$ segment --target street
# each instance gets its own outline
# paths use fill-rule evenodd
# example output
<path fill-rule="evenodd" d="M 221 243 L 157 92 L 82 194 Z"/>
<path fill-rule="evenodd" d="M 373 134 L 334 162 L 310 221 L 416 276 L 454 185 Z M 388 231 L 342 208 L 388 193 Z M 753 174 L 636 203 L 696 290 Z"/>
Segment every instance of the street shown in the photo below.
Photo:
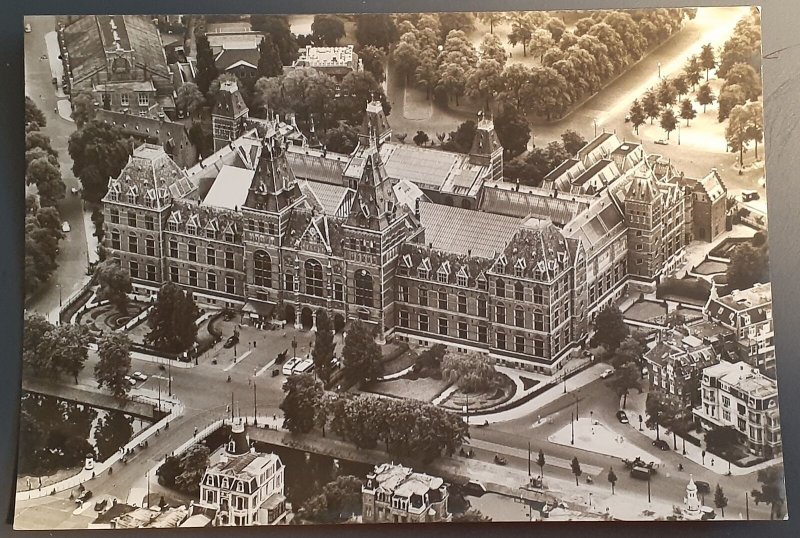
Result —
<path fill-rule="evenodd" d="M 79 187 L 79 183 L 72 173 L 72 161 L 68 152 L 68 138 L 75 129 L 75 124 L 62 118 L 54 110 L 59 100 L 56 94 L 56 88 L 52 83 L 51 69 L 45 35 L 55 31 L 55 17 L 51 16 L 28 17 L 32 31 L 25 34 L 25 77 L 26 93 L 42 111 L 46 118 L 48 125 L 40 130 L 50 138 L 52 147 L 57 151 L 62 175 L 66 188 L 65 198 L 58 205 L 62 220 L 70 223 L 71 230 L 60 243 L 60 251 L 56 259 L 59 268 L 45 285 L 26 301 L 26 307 L 49 317 L 51 322 L 55 322 L 59 305 L 85 282 L 87 267 L 87 249 L 86 230 L 82 200 L 79 195 L 72 194 L 70 189 Z"/>

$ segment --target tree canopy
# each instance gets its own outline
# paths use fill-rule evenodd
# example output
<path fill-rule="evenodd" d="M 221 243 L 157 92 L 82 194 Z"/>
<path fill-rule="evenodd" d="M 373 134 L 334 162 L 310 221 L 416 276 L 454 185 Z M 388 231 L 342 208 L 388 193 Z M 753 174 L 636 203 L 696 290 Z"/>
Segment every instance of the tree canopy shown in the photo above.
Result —
<path fill-rule="evenodd" d="M 119 128 L 106 123 L 94 121 L 87 124 L 69 137 L 68 150 L 73 162 L 72 170 L 74 175 L 80 179 L 83 187 L 82 194 L 87 201 L 98 202 L 107 194 L 109 178 L 117 178 L 127 162 L 132 150 L 130 142 L 124 136 Z"/>
<path fill-rule="evenodd" d="M 354 383 L 375 379 L 382 373 L 381 354 L 380 347 L 375 343 L 373 330 L 359 320 L 354 320 L 347 331 L 343 351 L 343 369 L 345 377 Z"/>
<path fill-rule="evenodd" d="M 99 300 L 107 300 L 113 304 L 120 313 L 127 313 L 128 295 L 132 290 L 131 278 L 128 270 L 121 267 L 119 261 L 115 259 L 107 259 L 99 264 L 95 270 L 95 278 L 99 285 L 97 296 Z"/>
<path fill-rule="evenodd" d="M 288 377 L 283 388 L 285 395 L 280 407 L 284 414 L 284 422 L 283 427 L 294 433 L 308 433 L 313 429 L 317 421 L 317 415 L 322 404 L 323 390 L 321 383 L 315 381 L 311 374 L 301 374 Z"/>
<path fill-rule="evenodd" d="M 130 384 L 125 378 L 130 372 L 131 363 L 130 356 L 130 347 L 131 343 L 127 335 L 122 333 L 103 333 L 98 342 L 98 348 L 99 362 L 95 365 L 94 374 L 99 386 L 107 388 L 115 397 L 121 398 L 127 395 L 130 389 Z"/>
<path fill-rule="evenodd" d="M 312 34 L 317 44 L 325 46 L 336 46 L 338 42 L 345 34 L 344 22 L 340 17 L 330 14 L 319 14 L 315 15 L 311 26 Z"/>
<path fill-rule="evenodd" d="M 334 339 L 334 332 L 329 316 L 321 310 L 316 313 L 316 330 L 312 352 L 315 370 L 320 379 L 326 384 L 329 382 L 333 367 L 333 362 L 335 346 Z"/>
<path fill-rule="evenodd" d="M 156 300 L 148 317 L 148 325 L 152 330 L 144 337 L 147 343 L 162 351 L 169 352 L 181 352 L 189 350 L 196 340 L 197 332 L 196 320 L 199 315 L 199 311 L 191 295 L 172 282 L 167 282 L 160 288 Z"/>
<path fill-rule="evenodd" d="M 613 304 L 602 309 L 598 314 L 595 320 L 594 325 L 595 333 L 592 339 L 592 346 L 603 345 L 610 352 L 614 352 L 628 335 L 629 331 L 623 320 L 622 312 Z"/>

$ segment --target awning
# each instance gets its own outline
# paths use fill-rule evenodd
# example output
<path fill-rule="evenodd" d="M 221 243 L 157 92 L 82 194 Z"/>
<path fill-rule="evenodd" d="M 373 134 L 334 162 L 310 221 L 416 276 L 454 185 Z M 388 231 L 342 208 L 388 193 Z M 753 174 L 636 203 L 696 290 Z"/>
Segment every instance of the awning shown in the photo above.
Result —
<path fill-rule="evenodd" d="M 271 304 L 253 301 L 247 301 L 243 307 L 242 312 L 247 313 L 255 314 L 262 317 L 270 317 L 272 314 L 275 306 Z"/>

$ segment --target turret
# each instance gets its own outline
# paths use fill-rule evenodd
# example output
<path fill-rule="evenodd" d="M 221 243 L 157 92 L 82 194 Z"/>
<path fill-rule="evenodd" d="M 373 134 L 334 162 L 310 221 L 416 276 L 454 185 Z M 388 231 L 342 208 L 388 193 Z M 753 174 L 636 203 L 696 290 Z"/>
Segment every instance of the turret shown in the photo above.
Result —
<path fill-rule="evenodd" d="M 359 138 L 359 142 L 363 145 L 369 145 L 369 137 L 374 135 L 378 144 L 382 144 L 390 139 L 392 131 L 384 112 L 382 102 L 374 97 L 367 103 L 366 110 Z"/>
<path fill-rule="evenodd" d="M 502 181 L 503 173 L 503 148 L 497 136 L 492 119 L 487 119 L 481 110 L 478 114 L 479 119 L 476 134 L 470 151 L 469 158 L 470 163 L 476 165 L 489 166 L 490 170 L 487 179 L 494 181 Z"/>
<path fill-rule="evenodd" d="M 241 136 L 245 129 L 245 124 L 249 116 L 249 110 L 246 105 L 235 80 L 226 79 L 221 82 L 220 89 L 217 93 L 212 113 L 212 128 L 215 152 L 224 147 Z"/>
<path fill-rule="evenodd" d="M 231 430 L 231 434 L 224 453 L 229 456 L 240 456 L 250 452 L 250 446 L 249 439 L 245 431 L 244 424 L 240 417 L 232 426 Z"/>

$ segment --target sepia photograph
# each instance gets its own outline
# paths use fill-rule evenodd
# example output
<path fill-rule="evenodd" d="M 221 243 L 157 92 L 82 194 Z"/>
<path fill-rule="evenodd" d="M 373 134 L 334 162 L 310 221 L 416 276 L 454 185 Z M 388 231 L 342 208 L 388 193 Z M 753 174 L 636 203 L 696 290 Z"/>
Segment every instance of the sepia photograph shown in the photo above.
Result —
<path fill-rule="evenodd" d="M 24 302 L 22 361 L 14 528 L 23 530 L 180 528 L 394 523 L 783 520 L 787 515 L 770 274 L 764 114 L 761 9 L 753 6 L 564 11 L 290 14 L 35 15 L 24 18 L 25 147 Z"/>

